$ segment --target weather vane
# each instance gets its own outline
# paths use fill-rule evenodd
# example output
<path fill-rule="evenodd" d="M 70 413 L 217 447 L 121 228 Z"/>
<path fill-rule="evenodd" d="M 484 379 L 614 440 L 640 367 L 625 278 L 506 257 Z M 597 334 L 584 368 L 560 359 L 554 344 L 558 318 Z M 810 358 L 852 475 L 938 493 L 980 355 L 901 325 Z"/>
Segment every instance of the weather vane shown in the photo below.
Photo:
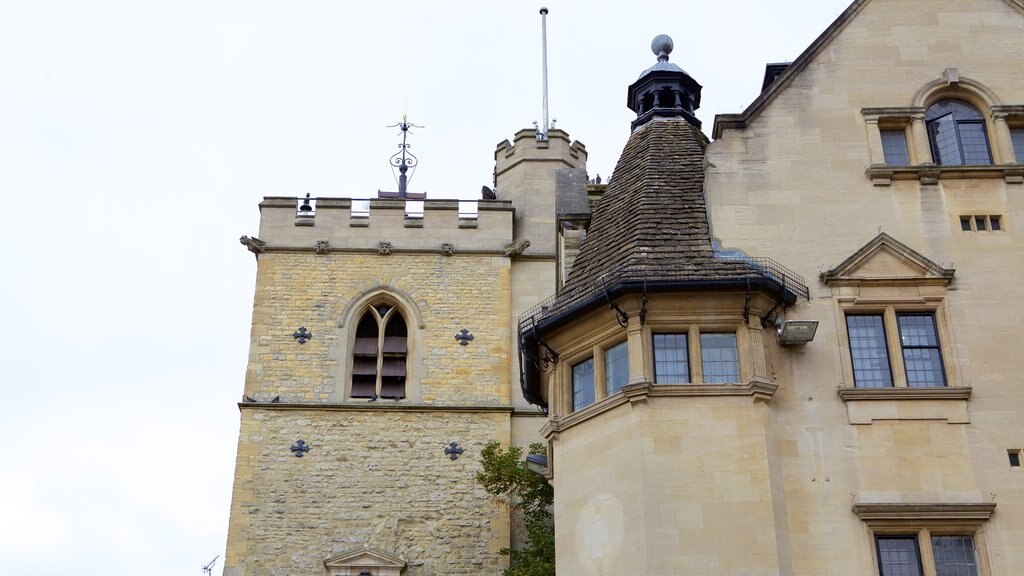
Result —
<path fill-rule="evenodd" d="M 402 142 L 399 146 L 399 152 L 397 152 L 391 157 L 390 162 L 393 168 L 397 166 L 398 172 L 399 198 L 403 199 L 407 198 L 407 188 L 408 180 L 412 174 L 406 175 L 411 167 L 414 172 L 419 160 L 410 152 L 411 144 L 407 144 L 407 136 L 411 133 L 410 128 L 424 128 L 424 126 L 416 125 L 407 120 L 407 115 L 403 114 L 402 121 L 394 125 L 386 126 L 390 128 L 398 127 L 402 136 Z"/>

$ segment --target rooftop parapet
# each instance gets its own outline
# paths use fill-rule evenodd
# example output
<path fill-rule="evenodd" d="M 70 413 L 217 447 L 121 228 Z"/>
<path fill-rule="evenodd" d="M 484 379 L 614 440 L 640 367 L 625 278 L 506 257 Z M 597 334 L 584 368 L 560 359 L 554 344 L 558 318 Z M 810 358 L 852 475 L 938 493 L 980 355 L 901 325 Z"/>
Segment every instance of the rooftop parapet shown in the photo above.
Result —
<path fill-rule="evenodd" d="M 587 157 L 587 153 L 585 145 L 577 140 L 570 143 L 568 133 L 559 129 L 550 129 L 546 140 L 537 140 L 537 129 L 522 129 L 514 135 L 513 144 L 506 139 L 499 143 L 495 151 L 496 173 L 498 175 L 525 160 L 541 160 L 564 161 L 568 167 L 584 167 Z"/>
<path fill-rule="evenodd" d="M 423 200 L 324 198 L 267 197 L 260 203 L 261 219 L 259 236 L 269 250 L 286 249 L 296 250 L 315 249 L 324 251 L 378 251 L 383 243 L 388 243 L 393 251 L 443 252 L 486 252 L 503 253 L 512 239 L 513 208 L 510 202 L 498 200 Z"/>

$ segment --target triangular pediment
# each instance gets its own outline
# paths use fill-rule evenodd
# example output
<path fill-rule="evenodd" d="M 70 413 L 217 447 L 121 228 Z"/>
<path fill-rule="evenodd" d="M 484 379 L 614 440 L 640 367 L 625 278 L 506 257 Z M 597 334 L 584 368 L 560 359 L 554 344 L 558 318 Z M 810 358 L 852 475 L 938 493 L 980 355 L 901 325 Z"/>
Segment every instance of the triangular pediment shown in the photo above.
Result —
<path fill-rule="evenodd" d="M 349 569 L 352 574 L 360 574 L 358 569 L 363 568 L 375 575 L 382 574 L 399 574 L 406 566 L 406 561 L 399 557 L 380 550 L 365 547 L 332 556 L 324 560 L 324 565 L 328 570 Z"/>
<path fill-rule="evenodd" d="M 827 284 L 840 284 L 872 282 L 890 282 L 906 281 L 918 283 L 924 281 L 930 281 L 948 285 L 956 270 L 945 268 L 884 233 L 882 233 L 837 266 L 821 275 L 821 279 Z"/>

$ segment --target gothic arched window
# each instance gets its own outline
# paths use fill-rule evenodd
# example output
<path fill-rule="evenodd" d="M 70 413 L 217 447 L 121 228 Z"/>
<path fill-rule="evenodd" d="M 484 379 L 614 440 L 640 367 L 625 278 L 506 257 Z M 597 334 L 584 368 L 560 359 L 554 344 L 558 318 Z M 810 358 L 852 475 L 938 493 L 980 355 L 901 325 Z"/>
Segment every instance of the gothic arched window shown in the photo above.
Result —
<path fill-rule="evenodd" d="M 962 100 L 940 100 L 929 107 L 925 115 L 925 119 L 934 163 L 941 165 L 990 165 L 992 160 L 984 118 L 974 106 Z"/>
<path fill-rule="evenodd" d="M 357 325 L 353 349 L 351 397 L 356 398 L 371 398 L 375 396 L 390 399 L 406 398 L 406 374 L 408 346 L 408 335 L 406 322 L 397 307 L 387 303 L 380 303 L 370 307 L 364 312 Z"/>

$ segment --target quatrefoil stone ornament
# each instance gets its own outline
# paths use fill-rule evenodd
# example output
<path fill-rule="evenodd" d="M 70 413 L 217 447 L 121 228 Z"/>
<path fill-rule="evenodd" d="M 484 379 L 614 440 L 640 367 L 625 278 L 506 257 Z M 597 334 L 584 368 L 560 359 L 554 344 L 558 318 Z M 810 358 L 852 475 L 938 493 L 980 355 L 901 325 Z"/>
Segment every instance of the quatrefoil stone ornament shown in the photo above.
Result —
<path fill-rule="evenodd" d="M 303 326 L 293 333 L 293 337 L 297 340 L 299 344 L 303 344 L 312 339 L 313 335 L 307 328 Z"/>

